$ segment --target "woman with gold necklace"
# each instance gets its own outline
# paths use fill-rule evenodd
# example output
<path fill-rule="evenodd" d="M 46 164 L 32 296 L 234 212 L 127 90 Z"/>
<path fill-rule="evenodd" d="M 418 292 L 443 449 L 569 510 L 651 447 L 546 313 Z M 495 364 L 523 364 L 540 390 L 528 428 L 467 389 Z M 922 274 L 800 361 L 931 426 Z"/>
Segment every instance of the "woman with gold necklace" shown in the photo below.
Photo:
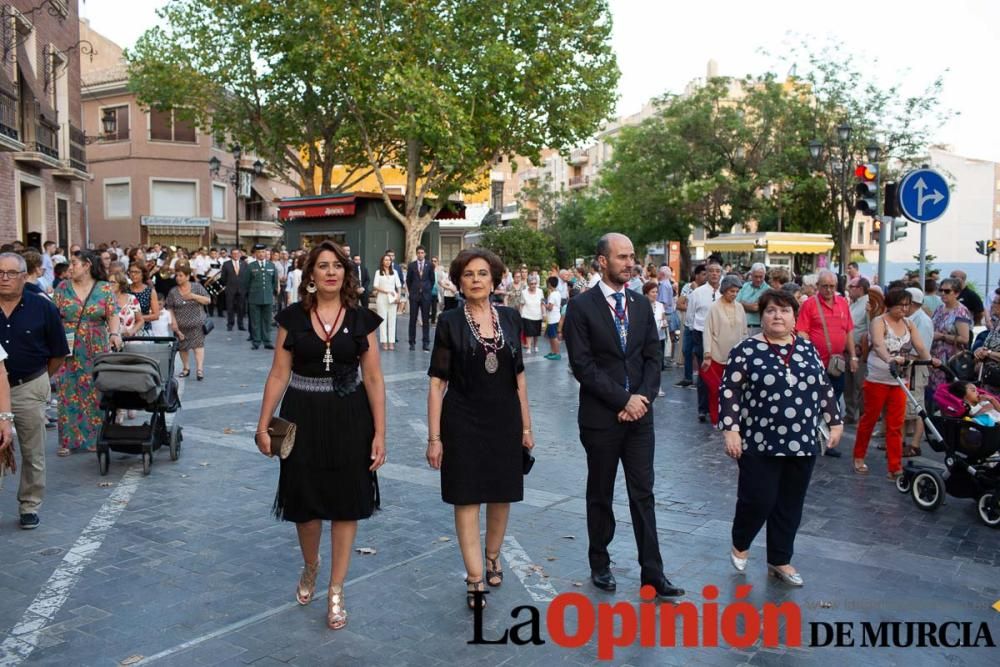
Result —
<path fill-rule="evenodd" d="M 382 319 L 358 302 L 357 274 L 344 268 L 353 264 L 341 248 L 327 240 L 313 247 L 305 261 L 299 301 L 281 311 L 276 318 L 279 326 L 273 363 L 266 382 L 255 441 L 262 454 L 271 456 L 271 440 L 267 427 L 280 400 L 280 416 L 297 426 L 294 448 L 283 461 L 273 511 L 278 518 L 296 523 L 304 564 L 295 595 L 299 605 L 308 605 L 313 597 L 320 564 L 319 555 L 323 520 L 331 521 L 331 569 L 327 600 L 327 625 L 336 631 L 348 623 L 343 589 L 359 521 L 370 517 L 379 504 L 376 470 L 386 462 L 385 429 L 385 392 L 375 332 Z"/>
<path fill-rule="evenodd" d="M 524 452 L 534 447 L 521 345 L 522 321 L 516 310 L 491 303 L 491 295 L 503 277 L 504 265 L 494 253 L 479 247 L 461 251 L 450 266 L 449 275 L 465 297 L 465 306 L 440 313 L 428 374 L 431 378 L 428 399 L 428 444 L 426 456 L 430 467 L 441 470 L 442 500 L 454 506 L 456 531 L 466 570 L 467 604 L 471 610 L 478 604 L 485 606 L 484 597 L 475 593 L 485 590 L 484 582 L 492 587 L 500 586 L 504 577 L 499 557 L 512 503 L 523 499 Z M 480 505 L 486 503 L 485 578 L 480 537 Z"/>
<path fill-rule="evenodd" d="M 735 275 L 727 275 L 721 280 L 719 292 L 721 298 L 712 306 L 706 319 L 703 336 L 704 358 L 700 371 L 709 394 L 709 415 L 713 426 L 718 425 L 719 413 L 719 392 L 723 374 L 731 349 L 746 337 L 748 332 L 747 318 L 742 304 L 736 301 L 736 297 L 742 285 L 742 281 Z"/>

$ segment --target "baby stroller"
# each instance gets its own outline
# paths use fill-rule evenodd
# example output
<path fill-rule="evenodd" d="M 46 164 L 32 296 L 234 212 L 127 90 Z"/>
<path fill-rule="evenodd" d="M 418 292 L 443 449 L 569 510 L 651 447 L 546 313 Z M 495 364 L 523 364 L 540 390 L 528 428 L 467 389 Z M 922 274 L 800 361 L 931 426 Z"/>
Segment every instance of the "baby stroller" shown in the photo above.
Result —
<path fill-rule="evenodd" d="M 1000 426 L 988 427 L 964 418 L 964 402 L 948 392 L 947 385 L 941 384 L 934 393 L 934 400 L 940 411 L 940 415 L 928 416 L 923 408 L 919 408 L 919 416 L 925 426 L 925 438 L 932 449 L 945 455 L 943 471 L 938 467 L 909 460 L 895 483 L 899 492 L 912 494 L 913 502 L 923 511 L 936 511 L 944 502 L 946 496 L 975 499 L 980 519 L 989 527 L 1000 527 L 1000 461 L 995 456 L 1000 449 Z M 892 373 L 906 394 L 908 400 L 916 409 L 917 403 L 893 364 Z M 942 368 L 950 380 L 956 378 L 953 369 L 943 364 Z M 930 361 L 917 361 L 912 363 L 926 366 Z"/>
<path fill-rule="evenodd" d="M 177 411 L 181 407 L 173 371 L 178 342 L 174 337 L 129 337 L 124 339 L 124 351 L 100 354 L 95 359 L 93 374 L 95 384 L 100 393 L 100 407 L 104 412 L 104 418 L 96 446 L 100 472 L 102 476 L 108 473 L 111 451 L 141 455 L 144 475 L 149 475 L 154 452 L 164 445 L 168 446 L 171 461 L 179 459 L 183 431 L 175 419 L 172 426 L 167 425 L 166 415 Z M 150 414 L 149 420 L 140 425 L 118 424 L 118 410 L 141 410 Z"/>

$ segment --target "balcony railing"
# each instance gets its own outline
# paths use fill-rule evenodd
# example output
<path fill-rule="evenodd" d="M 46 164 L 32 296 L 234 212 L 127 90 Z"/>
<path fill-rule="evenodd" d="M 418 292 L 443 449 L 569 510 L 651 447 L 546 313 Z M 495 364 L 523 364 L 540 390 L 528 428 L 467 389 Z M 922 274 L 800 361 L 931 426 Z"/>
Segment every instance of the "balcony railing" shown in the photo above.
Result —
<path fill-rule="evenodd" d="M 43 120 L 36 123 L 34 149 L 38 152 L 48 156 L 57 160 L 60 158 L 58 147 L 58 128 Z"/>
<path fill-rule="evenodd" d="M 20 141 L 20 134 L 18 130 L 18 106 L 17 97 L 0 88 L 0 134 L 16 141 Z"/>
<path fill-rule="evenodd" d="M 69 129 L 70 144 L 69 151 L 69 156 L 70 166 L 74 169 L 85 172 L 87 171 L 87 164 L 85 147 L 86 141 L 86 135 L 82 130 L 70 124 Z"/>
<path fill-rule="evenodd" d="M 589 183 L 589 176 L 583 176 L 571 177 L 568 182 L 569 187 L 571 188 L 586 187 Z"/>

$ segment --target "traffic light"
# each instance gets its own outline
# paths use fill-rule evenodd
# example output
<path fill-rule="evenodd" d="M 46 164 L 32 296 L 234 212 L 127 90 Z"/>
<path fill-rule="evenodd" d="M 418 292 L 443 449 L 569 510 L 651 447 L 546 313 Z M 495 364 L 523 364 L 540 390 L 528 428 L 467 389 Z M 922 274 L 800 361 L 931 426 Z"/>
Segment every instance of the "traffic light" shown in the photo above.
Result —
<path fill-rule="evenodd" d="M 859 180 L 856 186 L 855 191 L 857 195 L 855 206 L 857 211 L 870 216 L 876 215 L 877 211 L 877 166 L 872 164 L 860 164 L 855 171 L 855 175 Z"/>
<path fill-rule="evenodd" d="M 901 217 L 902 213 L 901 214 L 898 197 L 898 183 L 889 181 L 885 183 L 884 190 L 884 196 L 883 211 L 884 215 L 896 218 Z"/>
<path fill-rule="evenodd" d="M 907 236 L 907 231 L 908 219 L 899 217 L 901 218 L 892 218 L 892 225 L 890 229 L 890 237 L 889 241 L 892 242 L 903 239 Z"/>
<path fill-rule="evenodd" d="M 988 240 L 986 248 L 987 252 L 986 253 L 987 255 L 992 254 L 997 251 L 997 242 L 994 240 Z"/>
<path fill-rule="evenodd" d="M 872 222 L 871 241 L 872 244 L 876 244 L 879 243 L 880 238 L 881 222 L 878 217 L 875 217 Z"/>
<path fill-rule="evenodd" d="M 981 240 L 976 242 L 977 253 L 983 255 L 988 255 L 988 245 L 990 242 L 985 240 Z"/>

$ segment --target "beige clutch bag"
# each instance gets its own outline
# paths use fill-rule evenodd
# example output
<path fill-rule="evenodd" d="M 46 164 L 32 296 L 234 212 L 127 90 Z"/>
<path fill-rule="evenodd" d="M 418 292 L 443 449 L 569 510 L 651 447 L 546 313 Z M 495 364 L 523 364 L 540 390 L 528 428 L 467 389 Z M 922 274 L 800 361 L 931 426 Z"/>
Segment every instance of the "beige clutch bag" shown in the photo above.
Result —
<path fill-rule="evenodd" d="M 267 430 L 271 440 L 271 454 L 285 460 L 290 454 L 293 448 L 296 434 L 296 425 L 290 421 L 277 417 L 272 417 Z"/>

